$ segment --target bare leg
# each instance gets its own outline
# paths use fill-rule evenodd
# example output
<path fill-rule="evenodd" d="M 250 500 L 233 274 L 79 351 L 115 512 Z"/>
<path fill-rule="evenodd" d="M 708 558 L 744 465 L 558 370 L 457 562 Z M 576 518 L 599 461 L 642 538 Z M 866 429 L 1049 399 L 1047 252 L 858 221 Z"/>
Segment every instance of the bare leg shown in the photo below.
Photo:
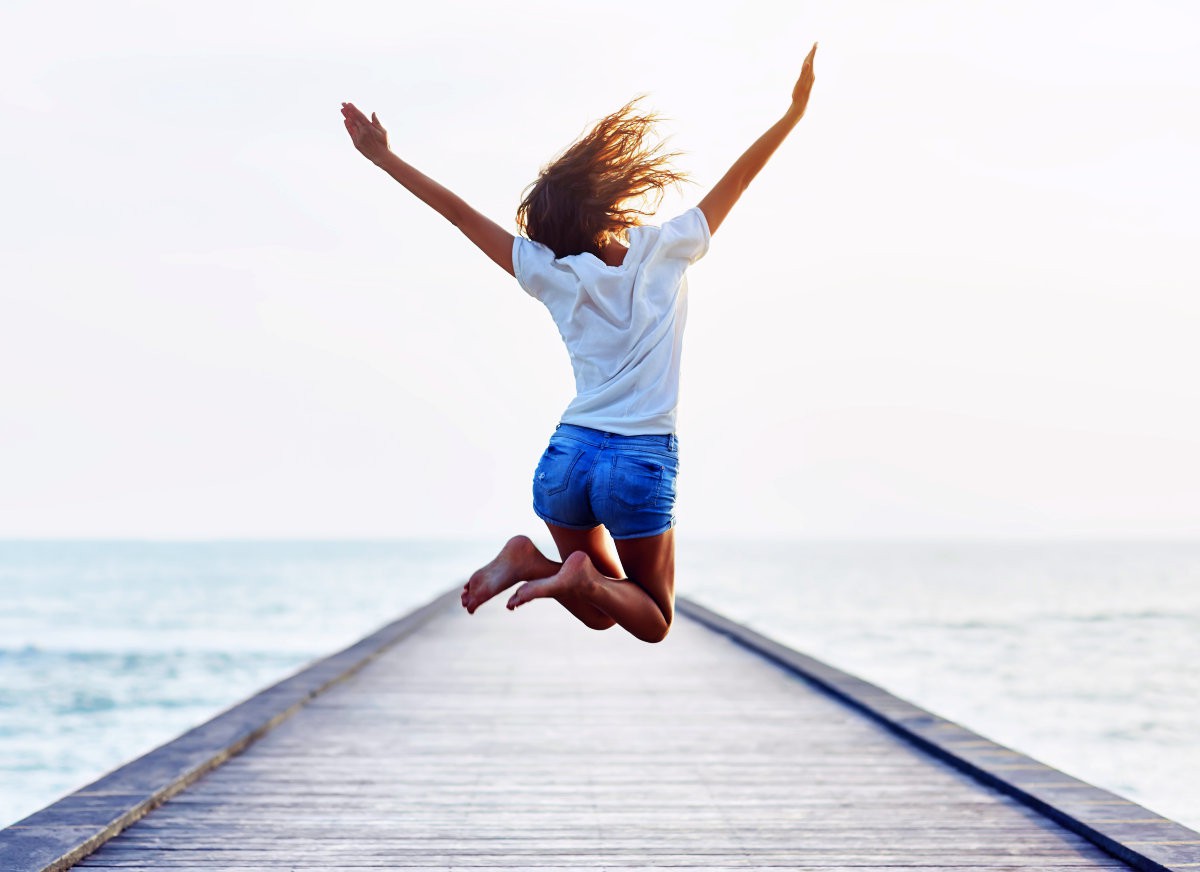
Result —
<path fill-rule="evenodd" d="M 594 566 L 602 573 L 613 578 L 620 578 L 624 574 L 612 540 L 603 526 L 598 526 L 588 530 L 576 530 L 553 525 L 547 522 L 547 526 L 559 550 L 560 556 L 564 561 L 573 553 L 583 551 L 590 557 Z M 584 624 L 593 629 L 600 630 L 608 629 L 614 625 L 614 619 L 581 597 L 575 590 L 564 590 L 554 598 Z M 552 574 L 528 576 L 528 578 L 542 578 L 558 572 L 562 564 L 556 564 Z"/>
<path fill-rule="evenodd" d="M 658 536 L 618 541 L 616 545 L 621 561 L 629 570 L 630 578 L 613 578 L 602 574 L 586 551 L 577 551 L 567 556 L 557 574 L 526 582 L 514 592 L 507 605 L 511 610 L 535 598 L 552 597 L 560 600 L 574 598 L 594 607 L 643 641 L 657 642 L 666 637 L 673 619 L 674 587 L 674 529 Z"/>

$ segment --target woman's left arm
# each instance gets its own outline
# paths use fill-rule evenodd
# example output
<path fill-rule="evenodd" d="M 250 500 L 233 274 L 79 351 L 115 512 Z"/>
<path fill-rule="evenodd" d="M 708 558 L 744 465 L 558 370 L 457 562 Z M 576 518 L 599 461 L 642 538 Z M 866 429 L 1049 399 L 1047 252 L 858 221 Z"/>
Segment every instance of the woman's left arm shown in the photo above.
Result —
<path fill-rule="evenodd" d="M 785 115 L 755 141 L 699 203 L 699 208 L 704 214 L 711 234 L 715 234 L 718 228 L 746 189 L 805 113 L 814 80 L 813 63 L 817 45 L 814 41 L 812 48 L 804 60 L 800 76 L 794 87 L 790 106 Z"/>
<path fill-rule="evenodd" d="M 512 259 L 514 236 L 490 219 L 480 213 L 455 194 L 398 157 L 388 148 L 386 131 L 373 112 L 371 119 L 367 119 L 353 104 L 343 102 L 342 111 L 346 127 L 357 149 L 412 193 L 460 229 L 464 235 L 510 275 L 514 274 Z"/>

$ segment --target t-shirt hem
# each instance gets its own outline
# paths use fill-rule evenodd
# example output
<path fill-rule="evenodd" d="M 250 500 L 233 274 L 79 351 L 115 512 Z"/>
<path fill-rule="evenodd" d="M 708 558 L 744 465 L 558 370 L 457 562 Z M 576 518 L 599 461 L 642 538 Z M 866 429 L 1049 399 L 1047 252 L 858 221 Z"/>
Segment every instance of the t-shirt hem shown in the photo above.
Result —
<path fill-rule="evenodd" d="M 522 275 L 523 272 L 520 251 L 522 243 L 528 241 L 519 235 L 515 235 L 512 252 L 513 272 L 516 279 L 520 287 L 528 294 L 536 299 L 540 299 L 536 293 L 527 285 Z"/>
<path fill-rule="evenodd" d="M 693 263 L 701 258 L 708 252 L 711 241 L 711 232 L 705 215 L 702 209 L 698 205 L 693 208 L 697 213 L 703 232 L 703 248 L 692 260 Z"/>

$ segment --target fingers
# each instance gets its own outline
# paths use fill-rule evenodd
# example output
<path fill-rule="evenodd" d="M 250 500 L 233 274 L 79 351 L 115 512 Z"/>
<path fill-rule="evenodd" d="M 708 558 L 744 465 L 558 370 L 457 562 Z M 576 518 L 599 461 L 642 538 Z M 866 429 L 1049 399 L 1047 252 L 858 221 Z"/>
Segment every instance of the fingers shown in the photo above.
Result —
<path fill-rule="evenodd" d="M 814 43 L 808 54 L 805 59 L 804 64 L 811 66 L 818 46 L 818 42 L 814 42 Z"/>
<path fill-rule="evenodd" d="M 344 125 L 357 148 L 364 140 L 364 129 L 355 119 L 349 118 L 344 118 Z"/>
<path fill-rule="evenodd" d="M 352 103 L 342 102 L 342 112 L 344 119 L 344 124 L 352 139 L 357 145 L 363 133 L 363 125 L 367 121 Z"/>
<path fill-rule="evenodd" d="M 370 123 L 364 114 L 356 107 L 352 103 L 344 102 L 342 105 L 342 113 L 345 117 L 353 119 L 359 123 L 366 124 Z"/>
<path fill-rule="evenodd" d="M 342 113 L 347 123 L 347 128 L 351 133 L 360 132 L 362 127 L 369 127 L 386 136 L 386 132 L 378 118 L 376 113 L 372 112 L 369 119 L 350 102 L 342 102 Z"/>

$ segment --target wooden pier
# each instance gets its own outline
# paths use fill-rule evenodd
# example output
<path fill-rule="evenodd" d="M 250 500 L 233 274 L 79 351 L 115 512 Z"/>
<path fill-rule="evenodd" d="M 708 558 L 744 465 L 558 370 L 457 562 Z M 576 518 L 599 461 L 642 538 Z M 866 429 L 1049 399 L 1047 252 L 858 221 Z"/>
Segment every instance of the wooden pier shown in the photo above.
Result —
<path fill-rule="evenodd" d="M 1200 834 L 1007 749 L 685 601 L 666 642 L 648 646 L 615 629 L 603 633 L 587 630 L 552 601 L 537 601 L 509 614 L 500 598 L 470 617 L 458 606 L 457 590 L 0 833 L 0 869 L 9 872 L 68 868 L 137 870 L 390 869 L 789 869 L 854 872 L 1200 868 Z"/>

